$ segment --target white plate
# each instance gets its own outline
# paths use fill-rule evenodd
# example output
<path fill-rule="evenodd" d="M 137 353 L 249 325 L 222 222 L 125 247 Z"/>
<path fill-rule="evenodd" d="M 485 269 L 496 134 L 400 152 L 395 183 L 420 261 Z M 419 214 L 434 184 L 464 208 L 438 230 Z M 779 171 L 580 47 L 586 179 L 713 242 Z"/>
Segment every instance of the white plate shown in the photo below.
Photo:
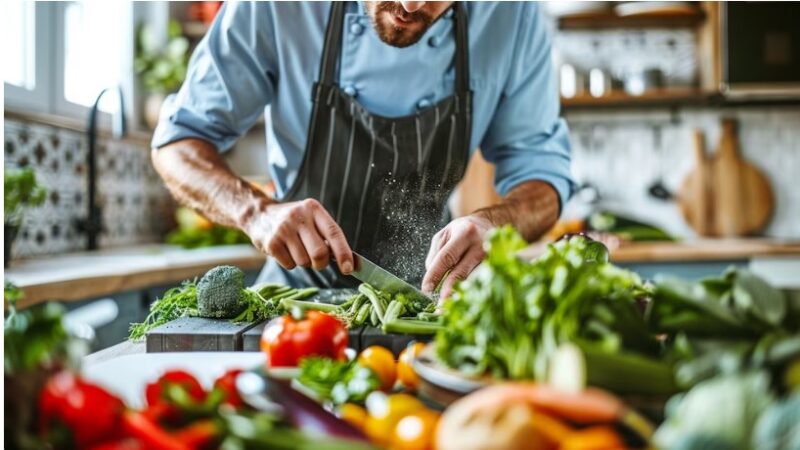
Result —
<path fill-rule="evenodd" d="M 118 396 L 130 407 L 139 408 L 145 406 L 144 391 L 146 385 L 168 370 L 179 369 L 185 370 L 194 375 L 204 387 L 210 388 L 216 378 L 231 369 L 251 369 L 265 365 L 265 355 L 261 352 L 176 352 L 126 355 L 85 367 L 82 372 L 84 378 L 101 386 Z"/>

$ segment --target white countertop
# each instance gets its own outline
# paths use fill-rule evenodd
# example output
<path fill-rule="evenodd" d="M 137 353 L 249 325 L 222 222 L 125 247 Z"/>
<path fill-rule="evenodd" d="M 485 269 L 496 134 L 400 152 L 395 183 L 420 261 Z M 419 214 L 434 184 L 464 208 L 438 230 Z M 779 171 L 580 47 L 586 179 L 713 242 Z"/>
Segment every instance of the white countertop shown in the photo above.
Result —
<path fill-rule="evenodd" d="M 13 261 L 11 265 L 5 272 L 5 280 L 13 282 L 24 291 L 25 297 L 20 303 L 20 308 L 48 300 L 80 300 L 143 287 L 176 282 L 197 276 L 217 265 L 228 264 L 247 270 L 258 268 L 264 264 L 266 257 L 249 245 L 220 246 L 189 250 L 170 245 L 154 244 L 148 245 L 67 254 Z"/>

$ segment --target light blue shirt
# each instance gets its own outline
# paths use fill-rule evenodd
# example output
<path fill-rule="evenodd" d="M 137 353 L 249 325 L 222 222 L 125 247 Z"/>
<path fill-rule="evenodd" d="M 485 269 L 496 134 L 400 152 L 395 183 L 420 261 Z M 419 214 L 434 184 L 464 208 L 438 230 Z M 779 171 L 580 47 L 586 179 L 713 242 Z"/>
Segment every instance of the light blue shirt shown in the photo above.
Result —
<path fill-rule="evenodd" d="M 317 80 L 330 4 L 326 2 L 226 2 L 209 30 L 192 55 L 187 77 L 179 92 L 166 100 L 152 143 L 155 148 L 183 138 L 201 138 L 214 144 L 221 152 L 230 148 L 256 121 L 265 109 L 272 121 L 266 136 L 270 174 L 276 183 L 279 199 L 296 177 L 304 153 L 312 105 L 312 84 Z M 474 92 L 471 149 L 480 148 L 485 159 L 496 166 L 495 187 L 501 195 L 527 180 L 542 180 L 554 186 L 564 206 L 573 189 L 570 173 L 570 151 L 567 126 L 559 116 L 559 105 L 550 56 L 550 40 L 538 4 L 531 2 L 465 2 L 468 19 L 471 88 Z M 452 10 L 435 23 L 416 45 L 397 49 L 380 41 L 361 5 L 351 2 L 346 13 L 339 69 L 339 85 L 374 114 L 390 117 L 407 116 L 453 94 L 455 76 L 453 60 L 455 45 Z"/>

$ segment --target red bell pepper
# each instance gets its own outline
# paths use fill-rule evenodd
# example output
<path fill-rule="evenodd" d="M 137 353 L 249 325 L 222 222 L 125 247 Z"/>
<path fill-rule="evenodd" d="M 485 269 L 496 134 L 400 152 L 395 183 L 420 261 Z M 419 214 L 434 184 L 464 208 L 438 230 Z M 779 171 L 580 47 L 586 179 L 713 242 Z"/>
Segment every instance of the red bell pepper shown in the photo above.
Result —
<path fill-rule="evenodd" d="M 236 378 L 242 373 L 242 369 L 233 369 L 226 372 L 215 381 L 214 385 L 214 389 L 220 390 L 224 393 L 223 402 L 235 408 L 239 408 L 244 406 L 244 402 L 239 393 L 236 387 Z"/>
<path fill-rule="evenodd" d="M 207 396 L 206 392 L 195 377 L 186 371 L 180 370 L 173 370 L 165 373 L 156 381 L 148 384 L 145 389 L 145 397 L 147 401 L 148 407 L 144 414 L 156 421 L 161 421 L 174 422 L 180 419 L 181 413 L 179 406 L 175 404 L 166 394 L 169 389 L 174 386 L 178 386 L 185 391 L 191 401 L 198 403 L 203 402 Z"/>
<path fill-rule="evenodd" d="M 344 360 L 348 341 L 348 334 L 344 325 L 334 317 L 317 311 L 308 311 L 304 319 L 296 320 L 289 314 L 275 319 L 266 326 L 261 339 L 261 349 L 267 354 L 267 365 L 271 367 L 292 367 L 297 366 L 300 360 L 306 357 L 315 356 L 329 357 L 333 359 Z"/>
<path fill-rule="evenodd" d="M 123 416 L 122 424 L 125 434 L 138 440 L 149 450 L 192 450 L 192 446 L 179 440 L 163 429 L 146 415 L 142 413 L 134 411 L 128 411 Z"/>
<path fill-rule="evenodd" d="M 116 439 L 120 437 L 119 427 L 125 407 L 121 400 L 100 387 L 85 381 L 68 371 L 62 371 L 48 379 L 39 396 L 39 420 L 41 433 L 46 436 L 57 426 L 66 426 L 70 431 L 76 448 L 86 448 Z"/>
<path fill-rule="evenodd" d="M 195 422 L 175 432 L 174 435 L 175 439 L 193 449 L 202 449 L 209 448 L 219 438 L 221 431 L 219 427 L 215 421 L 211 419 L 203 419 Z"/>

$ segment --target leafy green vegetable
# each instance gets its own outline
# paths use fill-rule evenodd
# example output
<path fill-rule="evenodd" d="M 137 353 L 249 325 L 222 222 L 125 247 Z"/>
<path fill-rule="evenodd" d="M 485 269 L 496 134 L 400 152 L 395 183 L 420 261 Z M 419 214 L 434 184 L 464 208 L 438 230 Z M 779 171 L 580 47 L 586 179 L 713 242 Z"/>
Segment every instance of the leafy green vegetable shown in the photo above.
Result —
<path fill-rule="evenodd" d="M 193 229 L 179 228 L 169 233 L 166 238 L 167 243 L 190 249 L 222 245 L 248 244 L 251 242 L 245 233 L 239 230 L 214 224 L 209 229 L 201 228 Z"/>
<path fill-rule="evenodd" d="M 361 365 L 356 361 L 343 362 L 328 358 L 312 357 L 303 359 L 300 364 L 300 374 L 297 380 L 304 388 L 310 390 L 319 399 L 332 402 L 337 405 L 349 402 L 363 403 L 367 395 L 380 387 L 380 379 L 372 370 Z"/>
<path fill-rule="evenodd" d="M 130 329 L 129 339 L 135 341 L 143 339 L 148 331 L 181 317 L 197 315 L 197 289 L 196 282 L 192 281 L 184 281 L 182 286 L 173 288 L 167 291 L 162 297 L 151 304 L 150 308 L 150 312 L 142 323 L 135 323 L 131 324 Z"/>
<path fill-rule="evenodd" d="M 636 297 L 643 289 L 637 275 L 609 264 L 595 243 L 579 235 L 550 245 L 542 256 L 531 262 L 519 259 L 515 254 L 527 244 L 512 227 L 504 227 L 489 233 L 487 257 L 470 277 L 456 286 L 452 300 L 444 304 L 443 328 L 436 336 L 438 357 L 446 364 L 470 375 L 490 374 L 499 378 L 524 379 L 545 379 L 549 358 L 560 344 L 578 339 L 591 344 L 594 351 L 611 354 L 627 351 L 646 357 L 659 355 L 660 346 L 647 329 L 637 308 Z"/>
<path fill-rule="evenodd" d="M 225 308 L 234 307 L 235 295 L 239 295 L 235 314 L 229 311 L 225 315 L 234 322 L 253 322 L 266 320 L 284 314 L 286 310 L 280 302 L 285 298 L 298 299 L 306 298 L 318 292 L 316 288 L 296 289 L 277 283 L 266 283 L 243 289 L 244 275 L 239 269 L 232 266 L 219 266 L 210 270 L 199 283 L 195 281 L 184 281 L 182 286 L 170 289 L 162 297 L 151 304 L 150 311 L 143 323 L 131 323 L 129 340 L 142 340 L 147 332 L 178 318 L 190 316 L 209 317 L 220 317 Z M 200 300 L 201 283 L 207 304 L 201 311 Z"/>
<path fill-rule="evenodd" d="M 711 278 L 696 282 L 691 282 L 674 279 L 662 279 L 657 281 L 648 314 L 651 327 L 658 332 L 672 332 L 683 331 L 696 336 L 703 335 L 734 338 L 759 336 L 766 331 L 780 327 L 786 316 L 787 308 L 787 299 L 781 291 L 772 287 L 763 280 L 745 269 L 730 268 L 721 278 Z"/>
<path fill-rule="evenodd" d="M 723 440 L 737 449 L 746 449 L 751 439 L 753 425 L 761 414 L 772 403 L 773 397 L 769 389 L 769 379 L 766 373 L 750 373 L 740 375 L 722 376 L 700 383 L 687 393 L 673 397 L 668 403 L 666 420 L 654 435 L 654 442 L 659 448 L 668 449 L 676 448 L 682 436 L 697 435 L 713 436 Z"/>
<path fill-rule="evenodd" d="M 202 277 L 197 285 L 197 307 L 199 316 L 213 318 L 233 318 L 240 314 L 246 306 L 242 292 L 244 288 L 244 273 L 238 267 L 224 265 L 212 268 Z"/>
<path fill-rule="evenodd" d="M 21 289 L 13 283 L 9 281 L 5 281 L 4 290 L 4 300 L 13 306 L 14 303 L 22 298 L 24 295 Z"/>
<path fill-rule="evenodd" d="M 63 325 L 64 308 L 56 303 L 46 303 L 18 312 L 10 302 L 9 308 L 9 316 L 5 319 L 4 334 L 4 368 L 6 374 L 13 374 L 23 372 L 29 372 L 43 367 L 62 363 L 67 359 L 69 335 Z"/>
<path fill-rule="evenodd" d="M 771 405 L 761 416 L 755 425 L 753 433 L 752 448 L 763 450 L 792 450 L 800 448 L 800 392 L 784 400 Z"/>
<path fill-rule="evenodd" d="M 647 320 L 653 332 L 667 334 L 670 358 L 677 361 L 676 378 L 682 386 L 689 387 L 702 380 L 721 374 L 765 368 L 776 374 L 791 360 L 800 358 L 800 336 L 797 324 L 792 317 L 793 309 L 784 293 L 772 287 L 762 279 L 747 270 L 731 268 L 721 276 L 692 282 L 670 279 L 659 280 L 655 286 L 652 300 L 647 309 Z"/>
<path fill-rule="evenodd" d="M 412 298 L 403 294 L 393 296 L 386 292 L 379 291 L 366 283 L 362 283 L 358 289 L 358 293 L 352 296 L 340 305 L 335 305 L 315 302 L 303 301 L 293 298 L 281 302 L 285 309 L 316 310 L 335 315 L 349 328 L 355 328 L 369 323 L 373 326 L 380 327 L 386 333 L 427 334 L 433 334 L 441 327 L 437 322 L 439 316 L 435 312 L 436 304 L 428 298 Z"/>
<path fill-rule="evenodd" d="M 46 189 L 38 184 L 34 170 L 31 168 L 24 168 L 20 169 L 8 169 L 4 170 L 4 222 L 7 224 L 19 225 L 22 220 L 22 216 L 25 209 L 40 206 L 45 200 L 47 193 Z"/>

